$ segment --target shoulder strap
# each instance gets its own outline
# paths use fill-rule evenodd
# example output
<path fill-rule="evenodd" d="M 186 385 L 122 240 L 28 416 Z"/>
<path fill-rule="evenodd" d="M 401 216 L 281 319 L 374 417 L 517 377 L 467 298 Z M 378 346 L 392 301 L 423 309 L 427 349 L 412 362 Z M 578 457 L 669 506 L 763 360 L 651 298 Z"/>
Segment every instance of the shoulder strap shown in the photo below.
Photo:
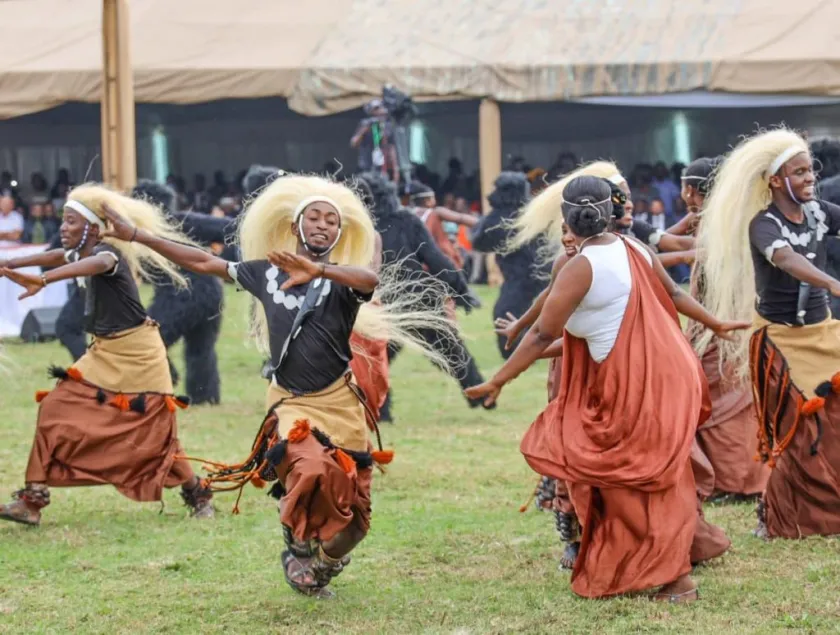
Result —
<path fill-rule="evenodd" d="M 297 337 L 305 321 L 314 310 L 318 299 L 322 291 L 322 287 L 324 280 L 321 278 L 316 278 L 310 284 L 305 295 L 303 302 L 294 320 L 291 328 L 283 345 L 277 364 L 273 369 L 273 372 L 281 368 L 287 356 L 289 347 L 293 339 Z"/>

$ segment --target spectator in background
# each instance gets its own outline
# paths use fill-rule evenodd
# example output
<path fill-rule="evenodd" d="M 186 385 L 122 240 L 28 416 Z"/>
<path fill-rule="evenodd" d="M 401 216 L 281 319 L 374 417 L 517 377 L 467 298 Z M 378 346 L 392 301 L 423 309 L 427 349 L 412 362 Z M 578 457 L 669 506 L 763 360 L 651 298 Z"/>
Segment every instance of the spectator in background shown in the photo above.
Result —
<path fill-rule="evenodd" d="M 27 193 L 27 200 L 33 202 L 39 200 L 42 202 L 46 202 L 50 197 L 49 184 L 41 172 L 36 172 L 31 175 L 30 183 L 31 191 Z"/>
<path fill-rule="evenodd" d="M 211 204 L 213 205 L 217 204 L 224 197 L 228 195 L 229 191 L 227 182 L 223 171 L 217 170 L 214 174 L 214 183 L 209 192 L 211 199 Z"/>
<path fill-rule="evenodd" d="M 664 231 L 676 222 L 673 214 L 668 214 L 663 199 L 655 198 L 649 202 L 647 213 L 639 215 L 639 219 L 648 223 L 658 231 Z"/>
<path fill-rule="evenodd" d="M 658 189 L 653 184 L 653 169 L 651 165 L 646 163 L 642 163 L 635 166 L 631 179 L 632 184 L 631 187 L 634 199 L 641 198 L 650 201 L 656 198 L 662 198 Z"/>
<path fill-rule="evenodd" d="M 673 216 L 675 211 L 675 201 L 680 198 L 680 189 L 671 177 L 669 169 L 665 163 L 660 161 L 653 167 L 653 178 L 651 182 L 652 186 L 658 190 L 660 198 L 664 205 L 664 210 L 666 215 Z"/>
<path fill-rule="evenodd" d="M 570 173 L 575 170 L 579 162 L 577 158 L 573 153 L 568 152 L 564 152 L 559 154 L 556 162 L 548 170 L 549 175 L 548 180 L 552 182 L 558 179 L 562 176 Z"/>
<path fill-rule="evenodd" d="M 30 206 L 29 215 L 25 221 L 22 242 L 26 244 L 47 244 L 51 242 L 58 232 L 59 228 L 57 220 L 46 216 L 45 205 L 48 201 L 44 196 L 40 196 L 33 199 Z"/>
<path fill-rule="evenodd" d="M 451 157 L 448 163 L 449 172 L 442 186 L 442 193 L 447 194 L 451 193 L 457 196 L 468 196 L 468 185 L 467 180 L 463 173 L 463 168 L 461 162 L 457 158 Z"/>
<path fill-rule="evenodd" d="M 210 195 L 207 190 L 206 184 L 206 180 L 203 174 L 195 174 L 193 191 L 189 194 L 188 199 L 189 204 L 194 211 L 202 213 L 209 213 L 212 209 L 212 204 Z"/>
<path fill-rule="evenodd" d="M 15 208 L 15 201 L 11 192 L 4 192 L 0 197 L 0 248 L 5 247 L 13 247 L 20 244 L 24 229 L 24 221 L 23 217 Z"/>
<path fill-rule="evenodd" d="M 67 197 L 67 194 L 71 188 L 72 183 L 69 172 L 66 168 L 61 168 L 58 172 L 56 182 L 51 191 L 50 195 L 53 200 L 61 200 L 62 204 Z"/>
<path fill-rule="evenodd" d="M 647 199 L 643 197 L 634 197 L 633 202 L 634 207 L 633 212 L 633 217 L 646 221 L 648 214 L 649 208 L 649 204 Z"/>

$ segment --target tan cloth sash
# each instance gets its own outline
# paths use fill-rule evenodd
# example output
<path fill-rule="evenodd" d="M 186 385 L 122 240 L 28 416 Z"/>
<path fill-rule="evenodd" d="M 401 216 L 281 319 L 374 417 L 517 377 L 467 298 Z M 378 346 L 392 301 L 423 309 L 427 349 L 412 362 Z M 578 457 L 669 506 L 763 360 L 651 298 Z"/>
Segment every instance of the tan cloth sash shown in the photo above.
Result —
<path fill-rule="evenodd" d="M 840 321 L 830 318 L 815 324 L 795 327 L 769 322 L 755 314 L 752 327 L 756 331 L 767 326 L 767 333 L 771 341 L 782 353 L 789 368 L 791 380 L 807 399 L 814 397 L 816 387 L 821 383 L 830 379 L 836 372 L 840 371 Z"/>
<path fill-rule="evenodd" d="M 170 395 L 174 392 L 165 347 L 159 332 L 159 326 L 152 319 L 143 324 L 108 337 L 94 337 L 93 342 L 86 353 L 72 366 L 81 373 L 84 380 L 94 385 L 113 392 L 130 394 L 134 393 L 151 392 Z"/>
<path fill-rule="evenodd" d="M 362 452 L 369 451 L 369 439 L 364 407 L 348 384 L 348 380 L 355 383 L 352 374 L 341 378 L 324 390 L 301 396 L 296 396 L 272 382 L 269 386 L 266 398 L 267 411 L 278 402 L 284 400 L 274 411 L 278 419 L 278 435 L 284 439 L 297 420 L 307 419 L 312 427 L 316 427 L 329 436 L 334 444 L 342 448 Z"/>

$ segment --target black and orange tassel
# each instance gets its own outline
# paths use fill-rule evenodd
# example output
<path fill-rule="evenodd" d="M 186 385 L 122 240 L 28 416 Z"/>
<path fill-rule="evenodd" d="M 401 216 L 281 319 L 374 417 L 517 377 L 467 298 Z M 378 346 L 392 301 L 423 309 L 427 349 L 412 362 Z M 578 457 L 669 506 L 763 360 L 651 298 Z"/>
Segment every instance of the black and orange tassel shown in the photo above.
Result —
<path fill-rule="evenodd" d="M 825 398 L 821 397 L 813 397 L 802 404 L 801 410 L 802 414 L 806 416 L 810 416 L 816 413 L 820 410 L 824 408 L 826 403 Z"/>
<path fill-rule="evenodd" d="M 137 413 L 142 414 L 146 414 L 146 405 L 145 394 L 140 393 L 135 398 L 130 401 L 129 406 L 131 410 Z"/>
<path fill-rule="evenodd" d="M 375 463 L 382 465 L 390 464 L 393 460 L 395 454 L 393 450 L 378 450 L 370 452 Z"/>
<path fill-rule="evenodd" d="M 83 379 L 81 372 L 75 368 L 71 367 L 67 369 L 66 374 L 68 378 L 78 382 L 81 382 Z"/>
<path fill-rule="evenodd" d="M 296 420 L 293 427 L 288 433 L 287 438 L 290 443 L 299 443 L 308 437 L 311 431 L 310 425 L 307 419 Z"/>
<path fill-rule="evenodd" d="M 346 474 L 352 474 L 356 472 L 356 463 L 347 453 L 340 449 L 335 449 L 334 456 L 339 465 Z"/>
<path fill-rule="evenodd" d="M 49 394 L 50 391 L 37 391 L 35 394 L 35 399 L 36 403 L 41 403 L 45 397 Z"/>
<path fill-rule="evenodd" d="M 114 406 L 122 411 L 129 411 L 130 403 L 128 399 L 124 394 L 118 394 L 111 400 L 110 404 Z"/>

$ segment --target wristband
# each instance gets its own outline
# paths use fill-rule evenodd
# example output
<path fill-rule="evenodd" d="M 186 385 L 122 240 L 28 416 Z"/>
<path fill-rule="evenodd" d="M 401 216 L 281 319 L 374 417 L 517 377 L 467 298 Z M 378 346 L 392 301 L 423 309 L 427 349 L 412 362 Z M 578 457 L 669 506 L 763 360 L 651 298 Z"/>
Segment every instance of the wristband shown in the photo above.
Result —
<path fill-rule="evenodd" d="M 42 273 L 40 277 L 42 285 L 42 287 L 46 287 L 48 284 L 46 277 L 46 274 Z"/>

